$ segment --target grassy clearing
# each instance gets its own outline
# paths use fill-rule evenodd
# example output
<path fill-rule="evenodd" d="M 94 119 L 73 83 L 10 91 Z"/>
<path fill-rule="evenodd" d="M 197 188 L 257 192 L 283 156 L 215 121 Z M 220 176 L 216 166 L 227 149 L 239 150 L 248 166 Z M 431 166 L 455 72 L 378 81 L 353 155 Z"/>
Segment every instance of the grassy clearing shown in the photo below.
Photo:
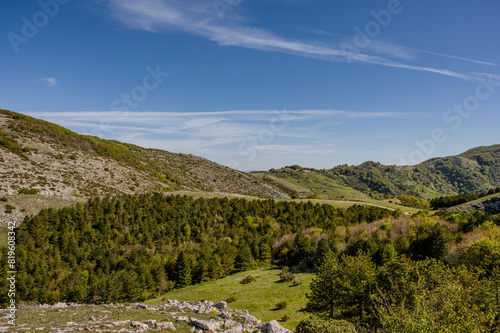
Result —
<path fill-rule="evenodd" d="M 86 199 L 72 196 L 54 196 L 32 195 L 8 195 L 4 197 L 8 200 L 0 204 L 0 208 L 3 212 L 3 207 L 7 204 L 15 207 L 12 214 L 8 214 L 0 215 L 0 225 L 7 226 L 7 222 L 13 220 L 22 221 L 24 217 L 38 214 L 43 208 L 53 208 L 58 209 L 73 206 L 80 202 L 82 203 L 86 201 Z"/>
<path fill-rule="evenodd" d="M 148 301 L 147 303 L 161 303 L 168 299 L 183 301 L 194 301 L 207 300 L 215 302 L 228 299 L 233 296 L 236 300 L 228 305 L 233 309 L 245 309 L 258 318 L 263 322 L 274 320 L 279 320 L 285 315 L 291 318 L 284 322 L 280 322 L 281 325 L 290 329 L 294 330 L 300 320 L 307 318 L 309 314 L 300 310 L 306 305 L 306 293 L 309 292 L 309 285 L 312 280 L 313 274 L 309 273 L 304 273 L 296 274 L 296 280 L 303 283 L 293 288 L 291 282 L 281 283 L 278 276 L 280 270 L 276 269 L 261 269 L 257 270 L 238 273 L 219 280 L 204 283 L 188 287 L 170 292 L 158 299 Z M 242 284 L 239 282 L 249 275 L 255 276 L 256 281 L 248 284 Z M 286 309 L 280 310 L 276 310 L 276 303 L 284 301 L 287 301 L 288 305 Z"/>

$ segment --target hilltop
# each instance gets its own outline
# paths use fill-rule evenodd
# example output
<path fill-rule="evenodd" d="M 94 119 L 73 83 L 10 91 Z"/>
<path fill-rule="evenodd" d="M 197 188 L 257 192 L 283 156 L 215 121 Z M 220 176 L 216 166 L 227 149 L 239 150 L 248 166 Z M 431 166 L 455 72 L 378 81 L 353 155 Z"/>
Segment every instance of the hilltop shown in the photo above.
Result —
<path fill-rule="evenodd" d="M 361 200 L 368 198 L 382 199 L 399 195 L 411 195 L 428 200 L 437 196 L 452 195 L 463 193 L 476 193 L 487 191 L 500 185 L 500 145 L 473 148 L 457 156 L 434 158 L 413 166 L 384 165 L 376 162 L 369 161 L 356 166 L 341 165 L 330 169 L 316 169 L 303 167 L 296 165 L 254 174 L 292 196 L 302 197 L 314 194 L 324 199 L 338 199 Z"/>

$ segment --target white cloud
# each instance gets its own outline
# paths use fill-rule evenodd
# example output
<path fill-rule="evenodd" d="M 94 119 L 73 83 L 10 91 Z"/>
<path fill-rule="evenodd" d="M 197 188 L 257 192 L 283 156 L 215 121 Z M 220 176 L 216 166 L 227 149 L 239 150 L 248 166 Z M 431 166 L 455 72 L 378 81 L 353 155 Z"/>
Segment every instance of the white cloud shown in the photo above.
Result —
<path fill-rule="evenodd" d="M 343 50 L 340 45 L 324 46 L 301 41 L 284 38 L 264 29 L 243 25 L 244 17 L 237 15 L 236 11 L 232 12 L 229 18 L 221 22 L 214 9 L 211 1 L 197 0 L 109 0 L 110 7 L 115 17 L 131 28 L 140 29 L 148 31 L 161 31 L 165 29 L 175 29 L 207 38 L 222 46 L 233 46 L 267 51 L 278 52 L 335 62 L 354 61 L 404 69 L 429 72 L 466 80 L 474 80 L 473 77 L 445 69 L 402 64 L 382 57 Z M 401 57 L 403 49 L 393 47 L 391 56 Z M 391 48 L 385 47 L 383 53 L 391 53 Z M 380 45 L 378 50 L 382 52 Z"/>
<path fill-rule="evenodd" d="M 217 123 L 228 119 L 224 118 L 196 118 L 187 121 L 183 124 L 185 124 L 184 129 L 201 127 Z"/>
<path fill-rule="evenodd" d="M 319 35 L 336 36 L 340 36 L 339 34 L 333 33 L 318 29 L 303 26 L 299 26 L 298 28 L 297 26 L 297 30 L 301 31 L 315 34 Z"/>
<path fill-rule="evenodd" d="M 58 85 L 58 80 L 56 78 L 52 77 L 45 77 L 47 78 L 42 78 L 40 79 L 42 83 L 49 87 L 53 88 L 54 87 L 57 85 Z"/>
<path fill-rule="evenodd" d="M 497 64 L 489 62 L 481 61 L 462 57 L 451 55 L 441 53 L 433 52 L 419 49 L 407 48 L 420 52 L 435 55 L 443 57 L 455 59 L 474 63 L 491 66 L 497 66 Z"/>

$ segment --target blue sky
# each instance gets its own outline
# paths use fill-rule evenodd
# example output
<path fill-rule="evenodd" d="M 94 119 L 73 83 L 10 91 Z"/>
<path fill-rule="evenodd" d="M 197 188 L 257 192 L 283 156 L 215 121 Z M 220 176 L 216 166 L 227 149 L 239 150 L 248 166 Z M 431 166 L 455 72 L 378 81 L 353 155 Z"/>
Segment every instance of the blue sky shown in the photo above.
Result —
<path fill-rule="evenodd" d="M 457 154 L 476 146 L 500 143 L 498 127 L 500 116 L 500 2 L 493 0 L 475 2 L 459 0 L 428 1 L 232 0 L 122 0 L 81 1 L 61 0 L 23 1 L 5 0 L 2 4 L 0 27 L 3 36 L 0 46 L 0 107 L 28 114 L 62 125 L 78 132 L 175 152 L 192 153 L 241 170 L 261 170 L 295 164 L 318 168 L 329 168 L 339 164 L 356 164 L 369 160 L 390 164 L 414 164 L 431 157 Z"/>

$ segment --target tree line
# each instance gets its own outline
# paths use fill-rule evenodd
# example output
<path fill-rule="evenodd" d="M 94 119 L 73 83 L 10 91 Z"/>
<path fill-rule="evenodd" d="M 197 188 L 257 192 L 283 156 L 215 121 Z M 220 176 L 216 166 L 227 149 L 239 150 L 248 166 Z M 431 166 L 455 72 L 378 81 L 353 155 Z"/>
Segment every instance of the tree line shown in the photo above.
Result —
<path fill-rule="evenodd" d="M 444 196 L 435 198 L 430 201 L 430 203 L 433 209 L 438 209 L 447 208 L 465 203 L 491 195 L 496 193 L 500 193 L 500 186 L 495 189 L 491 189 L 488 191 L 480 193 L 463 194 L 452 196 Z"/>

